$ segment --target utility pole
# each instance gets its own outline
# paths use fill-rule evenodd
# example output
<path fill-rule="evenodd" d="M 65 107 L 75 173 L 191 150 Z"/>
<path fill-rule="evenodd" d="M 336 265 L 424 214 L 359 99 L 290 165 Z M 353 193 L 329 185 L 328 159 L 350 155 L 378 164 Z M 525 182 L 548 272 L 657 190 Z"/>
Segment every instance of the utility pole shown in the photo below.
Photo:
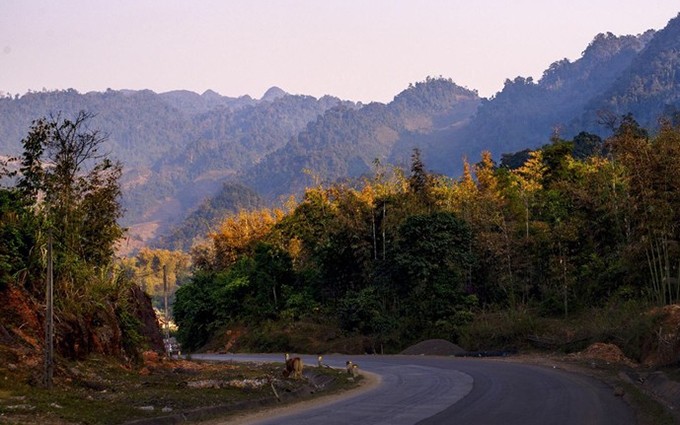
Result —
<path fill-rule="evenodd" d="M 165 263 L 163 266 L 163 278 L 164 300 L 164 310 L 165 332 L 165 338 L 168 339 L 169 337 L 169 325 L 168 302 L 168 293 L 167 270 L 167 266 Z"/>
<path fill-rule="evenodd" d="M 53 286 L 53 261 L 52 232 L 50 231 L 48 235 L 47 260 L 46 291 L 46 303 L 45 326 L 45 348 L 44 371 L 44 383 L 47 389 L 51 389 L 53 385 L 54 357 L 54 333 Z"/>
<path fill-rule="evenodd" d="M 386 210 L 386 202 L 383 202 L 382 233 L 383 256 L 383 262 L 386 258 L 386 233 L 385 229 L 386 225 L 385 226 Z"/>

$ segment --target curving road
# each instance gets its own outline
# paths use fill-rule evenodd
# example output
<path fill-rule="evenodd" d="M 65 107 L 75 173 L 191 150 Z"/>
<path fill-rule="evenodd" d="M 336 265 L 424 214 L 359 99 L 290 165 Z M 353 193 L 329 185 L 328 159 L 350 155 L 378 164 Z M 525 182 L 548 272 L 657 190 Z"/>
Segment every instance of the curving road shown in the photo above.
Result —
<path fill-rule="evenodd" d="M 324 362 L 334 367 L 343 367 L 347 358 L 359 364 L 361 369 L 380 375 L 383 382 L 375 389 L 334 402 L 285 416 L 265 419 L 257 424 L 297 425 L 312 424 L 334 425 L 338 424 L 431 425 L 481 424 L 488 425 L 633 425 L 635 421 L 632 412 L 622 399 L 615 396 L 611 387 L 595 379 L 550 368 L 484 359 L 411 356 L 324 356 Z M 227 360 L 269 362 L 282 362 L 282 355 L 197 355 L 193 357 L 209 360 Z M 303 356 L 304 364 L 316 364 L 316 357 Z"/>

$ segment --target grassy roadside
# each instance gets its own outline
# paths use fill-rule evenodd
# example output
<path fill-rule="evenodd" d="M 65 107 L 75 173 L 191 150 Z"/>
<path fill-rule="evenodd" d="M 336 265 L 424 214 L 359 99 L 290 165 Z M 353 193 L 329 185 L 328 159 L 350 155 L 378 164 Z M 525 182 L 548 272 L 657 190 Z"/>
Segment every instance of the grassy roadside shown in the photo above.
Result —
<path fill-rule="evenodd" d="M 107 425 L 182 414 L 198 420 L 208 419 L 215 415 L 223 416 L 269 405 L 279 405 L 348 389 L 357 385 L 356 381 L 347 380 L 347 375 L 332 369 L 310 367 L 305 369 L 314 379 L 298 380 L 281 378 L 282 364 L 266 364 L 216 363 L 161 359 L 152 355 L 141 368 L 131 369 L 105 357 L 94 357 L 82 362 L 61 365 L 55 377 L 55 386 L 51 391 L 35 384 L 36 371 L 0 369 L 0 424 L 42 424 L 55 425 L 78 424 Z"/>

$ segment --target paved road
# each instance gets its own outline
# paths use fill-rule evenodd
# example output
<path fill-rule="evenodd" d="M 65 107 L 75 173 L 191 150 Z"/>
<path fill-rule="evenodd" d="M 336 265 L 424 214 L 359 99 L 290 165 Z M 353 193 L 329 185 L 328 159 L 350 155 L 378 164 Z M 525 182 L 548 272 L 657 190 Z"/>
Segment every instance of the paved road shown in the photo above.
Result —
<path fill-rule="evenodd" d="M 633 413 L 621 399 L 614 396 L 612 389 L 598 380 L 549 368 L 483 359 L 471 359 L 413 356 L 352 356 L 351 359 L 360 365 L 362 369 L 382 376 L 382 384 L 371 391 L 326 405 L 283 417 L 270 418 L 257 423 L 262 425 L 351 424 L 410 425 L 414 424 L 441 425 L 473 424 L 496 425 L 631 425 L 635 423 Z M 218 355 L 200 357 L 218 360 L 261 361 L 282 361 L 282 355 Z M 349 356 L 325 356 L 324 362 L 335 367 L 343 367 Z M 302 356 L 305 364 L 315 364 L 317 358 Z"/>

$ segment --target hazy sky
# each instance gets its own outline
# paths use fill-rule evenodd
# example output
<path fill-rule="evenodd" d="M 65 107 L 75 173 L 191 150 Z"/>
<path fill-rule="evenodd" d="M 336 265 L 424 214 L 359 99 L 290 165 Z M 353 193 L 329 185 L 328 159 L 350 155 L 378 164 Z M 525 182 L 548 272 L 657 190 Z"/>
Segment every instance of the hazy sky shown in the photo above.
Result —
<path fill-rule="evenodd" d="M 662 29 L 680 10 L 678 0 L 266 0 L 0 0 L 0 91 L 15 94 L 33 90 L 74 88 L 80 92 L 111 89 L 151 89 L 157 92 L 185 89 L 201 93 L 209 88 L 227 96 L 249 95 L 258 98 L 274 84 L 291 93 L 319 96 L 329 94 L 350 100 L 387 102 L 411 83 L 424 80 L 428 76 L 444 76 L 487 97 L 502 89 L 505 79 L 520 76 L 538 79 L 550 64 L 563 58 L 575 61 L 597 33 L 611 32 L 617 35 L 638 34 L 648 29 Z"/>

